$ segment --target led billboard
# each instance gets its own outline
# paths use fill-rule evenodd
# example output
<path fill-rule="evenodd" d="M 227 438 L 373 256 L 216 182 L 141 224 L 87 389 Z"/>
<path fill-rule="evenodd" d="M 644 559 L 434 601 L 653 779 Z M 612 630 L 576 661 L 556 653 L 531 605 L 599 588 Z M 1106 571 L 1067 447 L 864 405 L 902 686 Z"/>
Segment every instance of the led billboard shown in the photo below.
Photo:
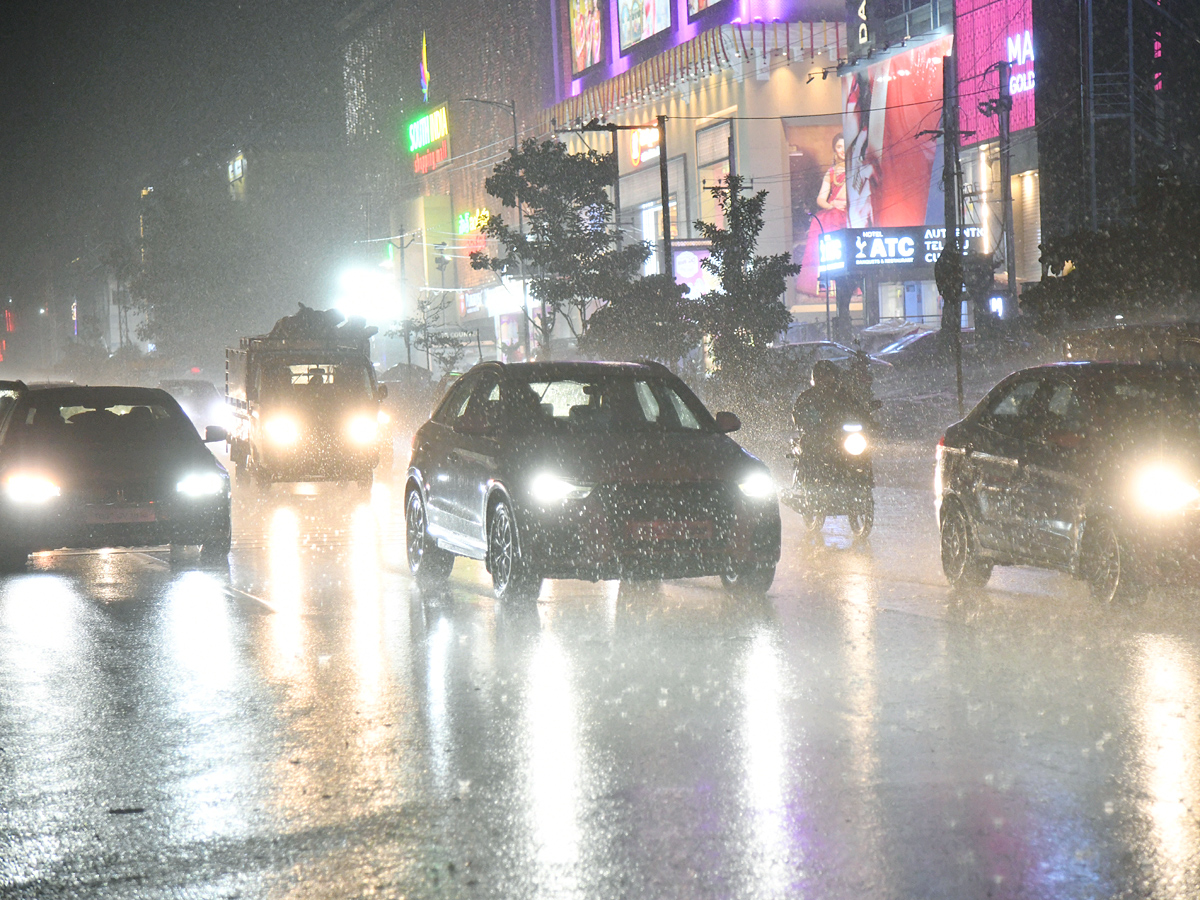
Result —
<path fill-rule="evenodd" d="M 617 0 L 621 51 L 624 52 L 636 44 L 668 29 L 671 24 L 670 0 Z"/>
<path fill-rule="evenodd" d="M 603 61 L 603 30 L 602 9 L 605 4 L 603 0 L 569 0 L 569 11 L 570 37 L 572 60 L 572 73 L 577 74 Z"/>
<path fill-rule="evenodd" d="M 962 143 L 967 145 L 997 139 L 1000 126 L 996 117 L 983 115 L 978 108 L 980 102 L 997 98 L 999 89 L 998 71 L 992 67 L 1006 59 L 1010 65 L 1009 86 L 1013 101 L 1009 128 L 1014 132 L 1035 126 L 1035 50 L 1032 39 L 1032 0 L 956 0 L 957 58 L 960 101 L 960 126 L 964 133 Z"/>

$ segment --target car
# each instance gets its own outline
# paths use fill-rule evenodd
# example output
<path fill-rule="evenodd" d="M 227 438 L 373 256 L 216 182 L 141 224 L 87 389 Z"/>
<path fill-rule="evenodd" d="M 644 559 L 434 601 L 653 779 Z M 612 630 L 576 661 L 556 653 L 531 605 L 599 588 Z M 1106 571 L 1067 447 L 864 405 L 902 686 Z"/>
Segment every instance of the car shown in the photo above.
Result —
<path fill-rule="evenodd" d="M 1085 580 L 1093 596 L 1103 601 L 1136 596 L 1143 585 L 1195 576 L 1200 545 L 1200 370 L 1179 364 L 1056 363 L 1021 370 L 1004 379 L 961 421 L 947 429 L 936 450 L 935 493 L 944 573 L 953 586 L 982 586 L 996 565 L 1028 565 L 1064 571 Z"/>
<path fill-rule="evenodd" d="M 31 387 L 19 382 L 0 382 L 0 569 L 11 572 L 23 569 L 31 552 L 64 548 L 92 549 L 170 544 L 173 559 L 189 545 L 200 545 L 202 561 L 217 563 L 227 560 L 231 542 L 230 489 L 228 473 L 204 444 L 226 440 L 225 429 L 211 426 L 202 440 L 175 399 L 162 389 L 116 386 Z"/>
<path fill-rule="evenodd" d="M 952 359 L 947 340 L 942 331 L 919 331 L 905 335 L 879 350 L 877 356 L 897 369 L 927 366 L 940 361 L 948 361 Z M 962 348 L 968 353 L 973 345 L 974 335 L 972 330 L 967 329 L 962 332 Z"/>
<path fill-rule="evenodd" d="M 853 348 L 835 341 L 827 340 L 775 344 L 770 349 L 772 354 L 797 363 L 803 369 L 803 373 L 806 378 L 813 363 L 822 359 L 830 360 L 846 368 L 859 351 Z M 891 370 L 891 364 L 878 355 L 866 354 L 869 370 L 875 378 Z"/>
<path fill-rule="evenodd" d="M 230 416 L 224 396 L 212 382 L 201 379 L 168 379 L 160 382 L 158 386 L 172 395 L 199 432 L 203 434 L 206 427 L 212 425 L 228 428 L 230 424 Z"/>
<path fill-rule="evenodd" d="M 736 414 L 725 412 L 712 416 L 682 380 L 657 363 L 567 362 L 500 363 L 484 361 L 461 376 L 416 435 L 404 490 L 407 550 L 410 570 L 423 587 L 444 583 L 458 555 L 485 561 L 498 600 L 537 596 L 544 577 L 598 580 L 719 576 L 730 591 L 761 594 L 771 585 L 780 553 L 780 520 L 777 494 L 767 466 L 727 436 L 741 426 Z"/>

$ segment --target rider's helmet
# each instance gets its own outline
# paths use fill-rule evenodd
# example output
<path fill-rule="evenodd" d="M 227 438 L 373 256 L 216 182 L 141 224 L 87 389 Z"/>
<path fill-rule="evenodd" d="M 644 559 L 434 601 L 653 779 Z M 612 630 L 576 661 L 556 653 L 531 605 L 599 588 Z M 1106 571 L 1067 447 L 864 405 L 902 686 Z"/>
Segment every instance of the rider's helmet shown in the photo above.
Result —
<path fill-rule="evenodd" d="M 813 387 L 822 386 L 829 387 L 835 385 L 839 378 L 840 370 L 832 361 L 823 359 L 816 362 L 812 365 L 810 380 Z"/>

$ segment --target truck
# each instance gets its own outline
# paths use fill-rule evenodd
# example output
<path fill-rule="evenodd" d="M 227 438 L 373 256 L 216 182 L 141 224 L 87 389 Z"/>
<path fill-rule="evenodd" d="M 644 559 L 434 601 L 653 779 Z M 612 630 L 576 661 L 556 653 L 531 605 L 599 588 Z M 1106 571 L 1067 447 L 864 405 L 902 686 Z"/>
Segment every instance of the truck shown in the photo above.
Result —
<path fill-rule="evenodd" d="M 276 482 L 339 481 L 370 487 L 380 455 L 381 400 L 386 396 L 386 388 L 378 384 L 370 357 L 370 339 L 378 330 L 359 319 L 346 320 L 337 310 L 319 311 L 300 304 L 299 313 L 279 319 L 268 334 L 241 338 L 238 346 L 226 349 L 225 397 L 232 423 L 227 446 L 239 480 L 250 478 L 264 490 Z"/>

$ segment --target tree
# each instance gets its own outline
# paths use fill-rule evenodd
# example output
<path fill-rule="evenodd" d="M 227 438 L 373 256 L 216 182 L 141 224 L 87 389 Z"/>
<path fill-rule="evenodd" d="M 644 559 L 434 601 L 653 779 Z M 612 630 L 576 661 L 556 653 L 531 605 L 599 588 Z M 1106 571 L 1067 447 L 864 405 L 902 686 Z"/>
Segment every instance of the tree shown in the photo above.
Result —
<path fill-rule="evenodd" d="M 657 360 L 675 368 L 681 359 L 698 347 L 701 339 L 699 308 L 687 295 L 687 288 L 664 275 L 652 275 L 607 287 L 608 302 L 595 311 L 589 320 L 587 329 L 579 338 L 579 348 L 597 357 L 628 360 L 647 359 Z"/>
<path fill-rule="evenodd" d="M 791 314 L 782 300 L 788 280 L 800 270 L 788 254 L 758 256 L 755 252 L 763 224 L 763 211 L 768 191 L 762 190 L 750 196 L 743 196 L 743 178 L 736 174 L 710 188 L 727 228 L 698 220 L 694 225 L 710 243 L 710 255 L 701 264 L 720 280 L 720 289 L 701 296 L 702 324 L 709 341 L 710 351 L 724 381 L 745 383 L 764 356 L 766 348 L 791 323 Z"/>
<path fill-rule="evenodd" d="M 614 157 L 594 151 L 568 154 L 566 145 L 556 140 L 537 141 L 530 138 L 497 165 L 484 183 L 488 193 L 510 210 L 520 206 L 524 215 L 524 234 L 511 227 L 498 216 L 491 215 L 481 231 L 499 243 L 503 254 L 494 258 L 481 251 L 471 253 L 472 267 L 512 275 L 524 274 L 531 280 L 531 294 L 545 312 L 538 321 L 541 347 L 547 351 L 556 322 L 560 316 L 576 338 L 586 331 L 592 310 L 608 299 L 604 290 L 621 290 L 636 274 L 650 254 L 647 245 L 638 241 L 615 247 L 616 233 L 612 228 L 613 206 L 607 191 L 616 174 Z"/>
<path fill-rule="evenodd" d="M 445 314 L 447 305 L 445 295 L 425 291 L 418 294 L 415 317 L 397 322 L 395 327 L 387 332 L 388 337 L 401 337 L 409 347 L 426 354 L 427 364 L 433 360 L 446 372 L 455 371 L 466 354 L 467 346 L 461 335 L 445 330 Z"/>

